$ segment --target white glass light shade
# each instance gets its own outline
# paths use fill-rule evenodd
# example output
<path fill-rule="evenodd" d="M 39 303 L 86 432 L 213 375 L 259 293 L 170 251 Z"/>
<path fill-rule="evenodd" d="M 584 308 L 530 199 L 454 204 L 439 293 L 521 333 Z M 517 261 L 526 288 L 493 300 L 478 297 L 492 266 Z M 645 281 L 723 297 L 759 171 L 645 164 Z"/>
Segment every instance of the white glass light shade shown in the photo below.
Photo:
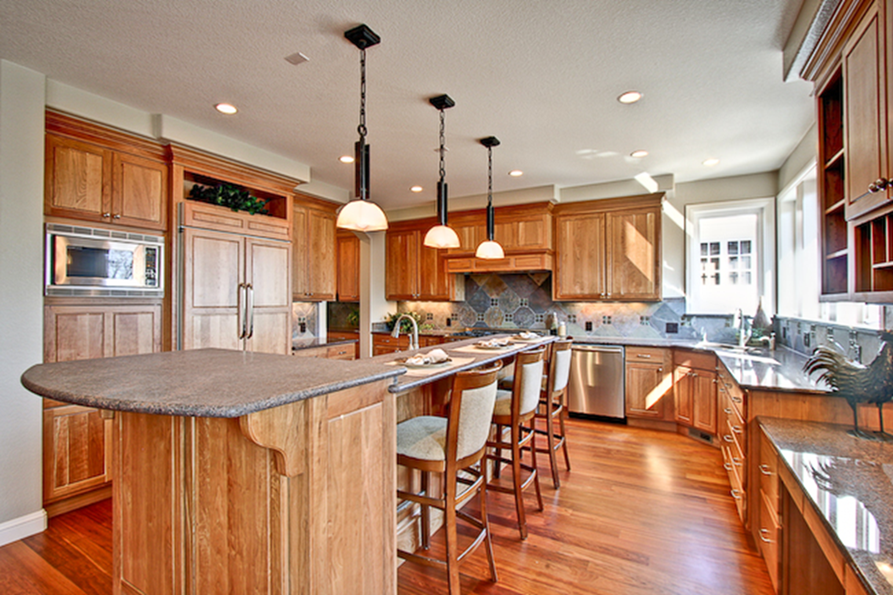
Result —
<path fill-rule="evenodd" d="M 478 247 L 475 256 L 481 259 L 502 259 L 505 257 L 503 249 L 498 242 L 488 240 L 481 243 Z"/>
<path fill-rule="evenodd" d="M 356 199 L 344 205 L 339 212 L 336 224 L 338 228 L 364 232 L 382 231 L 388 229 L 388 222 L 385 214 L 378 205 L 369 201 Z"/>
<path fill-rule="evenodd" d="M 443 225 L 438 225 L 431 228 L 427 233 L 424 240 L 424 245 L 433 248 L 456 248 L 460 247 L 459 239 L 455 231 L 450 227 Z"/>

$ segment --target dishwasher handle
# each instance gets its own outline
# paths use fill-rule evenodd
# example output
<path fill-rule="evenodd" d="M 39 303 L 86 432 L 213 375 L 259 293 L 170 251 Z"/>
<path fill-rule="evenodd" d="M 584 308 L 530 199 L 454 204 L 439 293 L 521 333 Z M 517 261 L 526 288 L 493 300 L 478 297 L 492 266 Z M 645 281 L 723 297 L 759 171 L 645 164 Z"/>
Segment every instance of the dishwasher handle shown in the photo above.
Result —
<path fill-rule="evenodd" d="M 622 346 L 604 345 L 596 345 L 574 344 L 572 347 L 572 351 L 594 352 L 609 353 L 623 353 L 624 348 Z"/>

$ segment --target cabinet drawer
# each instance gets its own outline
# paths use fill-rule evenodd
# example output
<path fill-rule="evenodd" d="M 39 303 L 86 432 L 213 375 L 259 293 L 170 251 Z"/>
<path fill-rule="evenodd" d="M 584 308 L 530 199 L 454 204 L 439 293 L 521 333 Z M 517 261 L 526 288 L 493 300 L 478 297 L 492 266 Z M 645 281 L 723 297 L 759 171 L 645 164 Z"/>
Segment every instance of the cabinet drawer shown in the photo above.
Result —
<path fill-rule="evenodd" d="M 409 337 L 405 335 L 395 338 L 388 334 L 377 334 L 373 334 L 373 346 L 386 346 L 404 349 L 408 348 L 409 344 Z"/>
<path fill-rule="evenodd" d="M 743 440 L 744 432 L 744 428 L 735 426 L 727 420 L 720 430 L 721 441 L 723 445 L 728 447 L 731 451 L 732 461 L 735 466 L 739 468 L 743 468 L 744 456 Z"/>
<path fill-rule="evenodd" d="M 746 445 L 747 438 L 746 425 L 739 412 L 730 399 L 730 396 L 724 389 L 720 388 L 719 397 L 719 403 L 720 409 L 719 414 L 720 426 L 720 430 L 727 429 L 736 441 L 742 452 L 746 452 L 747 443 Z"/>
<path fill-rule="evenodd" d="M 716 370 L 716 357 L 711 353 L 706 353 L 697 351 L 681 350 L 674 350 L 674 364 L 677 366 L 684 366 L 696 369 L 714 371 Z"/>
<path fill-rule="evenodd" d="M 727 468 L 731 488 L 730 493 L 735 503 L 740 518 L 744 523 L 746 511 L 746 492 L 742 480 L 742 476 L 738 471 L 744 467 L 737 467 L 734 463 L 734 457 L 731 453 L 731 449 L 729 449 L 723 444 L 722 451 L 725 459 L 730 459 Z"/>
<path fill-rule="evenodd" d="M 761 493 L 760 504 L 760 526 L 758 530 L 759 546 L 767 566 L 771 581 L 776 592 L 778 592 L 779 566 L 779 546 L 780 526 L 774 510 L 765 493 Z"/>
<path fill-rule="evenodd" d="M 356 348 L 354 343 L 346 343 L 344 344 L 329 346 L 326 351 L 326 357 L 329 359 L 354 360 Z"/>
<path fill-rule="evenodd" d="M 625 350 L 625 355 L 627 363 L 639 362 L 646 363 L 653 363 L 657 365 L 666 365 L 670 350 L 660 348 L 638 347 L 629 346 Z"/>
<path fill-rule="evenodd" d="M 760 432 L 760 457 L 758 470 L 760 474 L 760 490 L 765 494 L 772 509 L 777 515 L 779 498 L 778 457 L 774 448 L 765 434 Z"/>

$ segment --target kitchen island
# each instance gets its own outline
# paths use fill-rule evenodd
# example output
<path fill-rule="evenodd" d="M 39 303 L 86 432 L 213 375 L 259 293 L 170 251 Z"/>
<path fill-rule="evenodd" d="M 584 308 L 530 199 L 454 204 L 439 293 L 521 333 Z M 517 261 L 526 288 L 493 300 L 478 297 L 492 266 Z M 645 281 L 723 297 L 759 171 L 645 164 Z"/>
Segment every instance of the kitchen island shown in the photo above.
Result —
<path fill-rule="evenodd" d="M 397 502 L 396 422 L 416 412 L 443 408 L 453 374 L 535 347 L 536 343 L 519 343 L 500 350 L 477 350 L 474 339 L 450 344 L 451 366 L 409 371 L 399 362 L 412 351 L 352 362 L 211 349 L 45 364 L 31 367 L 21 376 L 24 387 L 46 398 L 97 408 L 113 420 L 113 581 L 115 594 L 285 593 L 382 595 L 396 593 Z"/>
<path fill-rule="evenodd" d="M 210 349 L 37 365 L 26 371 L 21 380 L 28 389 L 47 398 L 98 408 L 113 419 L 113 582 L 115 594 L 281 593 L 382 595 L 396 593 L 395 518 L 395 398 L 387 388 L 406 369 L 365 361 L 331 361 L 235 351 Z"/>

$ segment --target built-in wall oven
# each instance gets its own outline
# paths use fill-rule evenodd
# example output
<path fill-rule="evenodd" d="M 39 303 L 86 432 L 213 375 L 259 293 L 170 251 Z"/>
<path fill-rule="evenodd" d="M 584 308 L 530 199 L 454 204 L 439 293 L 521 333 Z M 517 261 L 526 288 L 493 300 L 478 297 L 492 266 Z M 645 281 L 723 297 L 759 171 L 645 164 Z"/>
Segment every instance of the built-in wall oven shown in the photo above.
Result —
<path fill-rule="evenodd" d="M 45 266 L 45 296 L 142 297 L 163 297 L 163 261 L 164 239 L 158 236 L 62 224 L 48 223 L 46 227 Z"/>

